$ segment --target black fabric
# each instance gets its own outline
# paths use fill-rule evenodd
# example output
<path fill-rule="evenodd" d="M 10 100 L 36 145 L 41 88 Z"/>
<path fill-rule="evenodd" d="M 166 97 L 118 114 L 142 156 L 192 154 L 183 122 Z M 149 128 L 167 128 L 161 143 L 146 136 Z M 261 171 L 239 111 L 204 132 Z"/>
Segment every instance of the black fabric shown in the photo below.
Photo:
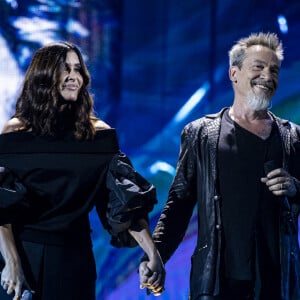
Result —
<path fill-rule="evenodd" d="M 20 256 L 25 274 L 26 279 L 31 289 L 35 291 L 33 300 L 95 300 L 95 287 L 96 271 L 92 248 L 83 247 L 79 245 L 76 247 L 39 244 L 25 241 L 18 245 L 18 252 Z M 13 297 L 5 295 L 4 289 L 0 288 L 0 300 L 11 300 Z M 29 287 L 24 287 L 24 289 Z"/>
<path fill-rule="evenodd" d="M 156 202 L 156 191 L 153 185 L 148 182 L 138 173 L 134 170 L 130 161 L 125 155 L 112 158 L 108 171 L 106 184 L 109 190 L 109 202 L 106 216 L 111 229 L 111 233 L 113 237 L 111 242 L 114 246 L 121 247 L 125 244 L 129 246 L 134 246 L 138 243 L 127 233 L 127 228 L 138 219 L 143 219 L 148 220 L 148 213 L 152 211 L 153 207 Z"/>
<path fill-rule="evenodd" d="M 90 141 L 78 141 L 67 135 L 59 138 L 39 137 L 29 132 L 16 132 L 0 135 L 0 166 L 4 167 L 11 172 L 13 184 L 21 183 L 24 188 L 24 193 L 17 199 L 13 198 L 14 192 L 6 193 L 3 200 L 6 205 L 0 208 L 0 224 L 8 220 L 1 217 L 9 213 L 16 242 L 18 246 L 26 278 L 28 277 L 33 289 L 38 291 L 36 300 L 71 300 L 94 299 L 95 287 L 95 267 L 91 247 L 90 227 L 88 215 L 91 209 L 95 206 L 104 228 L 112 235 L 112 244 L 119 247 L 124 246 L 135 246 L 127 229 L 140 217 L 146 218 L 153 206 L 157 202 L 154 187 L 135 171 L 127 157 L 120 152 L 115 131 L 111 129 L 97 132 L 95 139 Z M 10 212 L 7 206 L 14 208 Z M 113 225 L 117 219 L 118 226 Z M 17 203 L 13 207 L 10 203 Z M 22 215 L 21 222 L 18 216 Z M 120 236 L 118 242 L 114 242 Z"/>
<path fill-rule="evenodd" d="M 26 193 L 27 191 L 25 187 L 11 171 L 12 170 L 5 169 L 0 174 L 0 225 L 10 223 L 14 221 L 21 222 L 23 218 L 24 212 L 28 211 L 29 207 L 29 203 L 26 199 Z"/>
<path fill-rule="evenodd" d="M 263 175 L 263 167 L 266 146 L 266 142 L 254 135 L 245 131 L 236 124 L 235 127 L 228 114 L 227 110 L 223 116 L 219 143 L 218 160 L 220 190 L 222 199 L 221 204 L 222 221 L 224 232 L 224 244 L 225 272 L 227 277 L 243 280 L 251 280 L 253 268 L 252 264 L 254 253 L 254 242 L 255 222 L 260 193 L 261 184 L 259 180 Z"/>
<path fill-rule="evenodd" d="M 6 133 L 1 135 L 0 140 L 0 154 L 27 153 L 65 153 L 63 152 L 72 153 L 110 153 L 118 151 L 119 147 L 116 132 L 114 129 L 98 130 L 94 139 L 92 140 L 86 140 L 76 141 L 71 135 L 67 134 L 61 137 L 37 136 L 31 132 L 21 131 Z"/>
<path fill-rule="evenodd" d="M 264 140 L 241 127 L 233 122 L 226 111 L 223 116 L 219 143 L 218 162 L 220 189 L 222 197 L 221 206 L 224 234 L 224 272 L 226 277 L 241 280 L 255 280 L 255 259 L 259 258 L 260 269 L 268 270 L 272 269 L 278 283 L 279 271 L 279 256 L 278 247 L 279 239 L 278 235 L 279 227 L 278 219 L 279 209 L 279 201 L 267 189 L 265 185 L 260 182 L 260 178 L 265 176 L 264 171 L 264 163 L 272 159 L 279 167 L 282 160 L 282 149 L 277 128 L 273 126 L 270 136 Z"/>
<path fill-rule="evenodd" d="M 217 296 L 206 295 L 202 295 L 196 299 L 199 300 L 254 300 L 254 289 L 253 282 L 249 281 L 238 280 L 234 280 L 230 279 L 231 280 L 226 280 L 222 281 L 221 286 L 222 292 Z M 266 297 L 268 298 L 263 298 L 264 300 L 269 299 L 273 299 L 274 298 L 270 298 Z"/>
<path fill-rule="evenodd" d="M 182 131 L 180 155 L 178 160 L 176 174 L 170 190 L 168 198 L 153 235 L 156 244 L 165 262 L 170 258 L 182 240 L 187 227 L 196 202 L 198 207 L 197 244 L 194 250 L 191 260 L 190 285 L 190 300 L 196 300 L 201 295 L 218 295 L 220 291 L 220 259 L 222 244 L 222 222 L 220 214 L 221 199 L 218 188 L 217 181 L 218 174 L 217 169 L 217 153 L 222 113 L 228 108 L 224 108 L 221 112 L 205 116 L 186 125 Z M 289 236 L 285 235 L 280 241 L 279 247 L 282 253 L 281 262 L 282 275 L 281 280 L 282 292 L 282 299 L 300 299 L 299 262 L 300 254 L 297 235 Z M 299 161 L 300 147 L 294 147 L 300 141 L 300 127 L 286 120 L 278 118 L 269 112 L 276 124 L 279 130 L 283 148 L 283 155 L 282 164 L 291 175 L 299 179 L 300 175 L 298 164 L 291 169 L 291 164 Z M 300 198 L 296 198 L 297 204 L 300 204 Z M 294 297 L 287 295 L 293 291 Z"/>
<path fill-rule="evenodd" d="M 77 242 L 76 235 L 80 234 L 84 240 L 89 239 L 89 224 L 87 215 L 96 201 L 105 201 L 105 199 L 94 197 L 97 189 L 101 182 L 105 182 L 106 174 L 111 158 L 119 152 L 115 132 L 110 130 L 110 134 L 106 134 L 102 131 L 98 132 L 94 141 L 85 141 L 79 142 L 68 138 L 64 139 L 41 138 L 27 132 L 0 135 L 0 165 L 11 170 L 28 190 L 26 196 L 31 209 L 24 212 L 23 226 L 15 226 L 15 232 L 19 234 L 22 239 L 37 242 L 60 244 Z M 17 225 L 18 219 L 12 224 Z M 27 136 L 28 140 L 23 137 Z"/>
<path fill-rule="evenodd" d="M 12 213 L 22 214 L 22 225 L 18 226 L 19 221 L 17 217 L 12 221 L 16 235 L 25 240 L 53 244 L 77 243 L 77 236 L 80 235 L 83 241 L 89 241 L 89 230 L 88 212 L 96 205 L 99 216 L 105 228 L 114 236 L 123 235 L 123 243 L 118 243 L 118 246 L 132 246 L 132 240 L 127 231 L 131 221 L 139 216 L 147 217 L 148 212 L 152 210 L 153 206 L 157 201 L 154 187 L 139 175 L 134 169 L 126 156 L 119 151 L 115 130 L 98 131 L 94 141 L 83 141 L 79 142 L 67 136 L 62 139 L 46 138 L 38 137 L 28 132 L 5 134 L 0 136 L 0 165 L 10 170 L 26 188 L 27 205 L 30 205 L 30 209 L 20 210 L 16 206 Z M 111 221 L 116 217 L 115 211 L 118 211 L 119 227 L 113 225 Z M 6 202 L 13 203 L 15 193 L 10 193 L 6 198 Z M 8 209 L 0 211 L 0 215 L 8 215 Z M 24 205 L 22 196 L 18 199 L 20 204 Z M 0 220 L 2 224 L 6 222 L 8 218 Z"/>

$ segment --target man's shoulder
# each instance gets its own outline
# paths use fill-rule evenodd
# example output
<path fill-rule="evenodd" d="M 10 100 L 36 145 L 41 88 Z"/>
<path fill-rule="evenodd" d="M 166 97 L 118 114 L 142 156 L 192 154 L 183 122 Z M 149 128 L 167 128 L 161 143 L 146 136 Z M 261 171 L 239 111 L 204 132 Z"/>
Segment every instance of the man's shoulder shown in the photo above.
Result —
<path fill-rule="evenodd" d="M 228 108 L 223 108 L 222 110 L 216 113 L 210 114 L 208 114 L 200 118 L 194 120 L 189 123 L 185 126 L 185 130 L 199 130 L 202 128 L 207 126 L 212 123 L 219 122 L 220 122 L 222 114 Z"/>
<path fill-rule="evenodd" d="M 273 117 L 276 121 L 278 123 L 289 128 L 293 128 L 298 131 L 300 131 L 300 125 L 290 120 L 282 118 L 271 113 Z"/>

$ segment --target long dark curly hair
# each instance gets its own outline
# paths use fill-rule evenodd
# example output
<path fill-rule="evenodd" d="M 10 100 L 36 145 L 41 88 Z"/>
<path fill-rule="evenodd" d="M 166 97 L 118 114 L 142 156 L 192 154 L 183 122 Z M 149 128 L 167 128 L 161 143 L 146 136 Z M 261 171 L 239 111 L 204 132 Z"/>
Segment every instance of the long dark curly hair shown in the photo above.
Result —
<path fill-rule="evenodd" d="M 76 139 L 92 139 L 96 133 L 92 121 L 96 119 L 93 110 L 93 100 L 91 95 L 88 90 L 90 83 L 90 76 L 80 50 L 75 45 L 68 42 L 56 42 L 47 45 L 37 50 L 26 72 L 22 89 L 19 97 L 16 103 L 16 110 L 14 116 L 18 118 L 23 124 L 25 130 L 29 130 L 38 135 L 46 135 L 55 136 L 66 130 L 72 131 Z M 60 74 L 63 65 L 64 67 L 67 53 L 73 50 L 78 56 L 81 66 L 80 72 L 83 78 L 83 83 L 76 101 L 64 101 L 58 90 Z"/>

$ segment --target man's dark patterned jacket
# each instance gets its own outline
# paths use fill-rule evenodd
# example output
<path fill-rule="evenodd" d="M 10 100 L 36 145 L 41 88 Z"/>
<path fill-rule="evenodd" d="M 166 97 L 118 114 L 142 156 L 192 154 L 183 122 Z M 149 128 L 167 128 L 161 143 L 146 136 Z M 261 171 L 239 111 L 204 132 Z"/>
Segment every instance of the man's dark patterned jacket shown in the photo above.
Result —
<path fill-rule="evenodd" d="M 195 300 L 200 294 L 210 294 L 217 295 L 219 291 L 219 275 L 222 221 L 220 217 L 220 204 L 221 198 L 217 189 L 217 170 L 216 166 L 217 148 L 221 122 L 221 116 L 225 109 L 221 112 L 203 117 L 188 124 L 182 132 L 180 153 L 175 177 L 169 192 L 169 196 L 153 235 L 156 244 L 165 262 L 170 258 L 182 240 L 185 233 L 195 205 L 198 204 L 198 235 L 197 244 L 191 259 L 190 290 L 190 299 Z M 282 300 L 300 300 L 300 259 L 297 235 L 298 230 L 297 221 L 297 214 L 299 214 L 300 194 L 298 189 L 297 197 L 290 201 L 292 213 L 283 208 L 281 212 L 280 241 L 282 276 Z M 283 165 L 290 173 L 292 164 L 298 172 L 292 175 L 299 179 L 300 172 L 300 127 L 292 123 L 277 117 L 271 114 L 278 126 L 282 140 L 283 150 Z M 295 167 L 298 162 L 299 168 Z"/>

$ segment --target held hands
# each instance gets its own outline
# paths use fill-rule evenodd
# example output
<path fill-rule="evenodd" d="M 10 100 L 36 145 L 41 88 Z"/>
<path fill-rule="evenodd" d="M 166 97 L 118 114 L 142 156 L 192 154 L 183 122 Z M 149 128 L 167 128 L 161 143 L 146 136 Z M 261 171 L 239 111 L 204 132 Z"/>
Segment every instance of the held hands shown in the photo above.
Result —
<path fill-rule="evenodd" d="M 13 300 L 20 300 L 22 295 L 22 288 L 25 283 L 26 286 L 26 283 L 22 268 L 17 264 L 16 265 L 12 263 L 6 263 L 1 273 L 1 285 L 4 290 L 6 290 L 7 294 L 11 294 L 14 292 L 15 294 Z"/>
<path fill-rule="evenodd" d="M 144 251 L 148 258 L 148 260 L 141 263 L 139 267 L 140 283 L 140 289 L 146 288 L 156 296 L 159 296 L 164 290 L 165 272 L 164 265 L 162 261 L 161 257 L 156 247 L 152 238 L 149 230 L 147 221 L 144 219 L 140 219 L 137 223 L 133 224 L 128 230 Z"/>
<path fill-rule="evenodd" d="M 142 261 L 139 267 L 140 284 L 140 288 L 142 289 L 147 288 L 154 296 L 158 296 L 161 295 L 164 290 L 165 275 L 165 271 L 163 263 L 159 254 L 157 253 L 155 256 L 148 261 Z"/>
<path fill-rule="evenodd" d="M 274 195 L 278 196 L 282 196 L 293 197 L 296 195 L 297 191 L 296 183 L 295 182 L 295 178 L 290 175 L 287 171 L 282 168 L 277 168 L 268 173 L 266 177 L 261 178 L 261 182 L 265 183 L 268 188 Z"/>

